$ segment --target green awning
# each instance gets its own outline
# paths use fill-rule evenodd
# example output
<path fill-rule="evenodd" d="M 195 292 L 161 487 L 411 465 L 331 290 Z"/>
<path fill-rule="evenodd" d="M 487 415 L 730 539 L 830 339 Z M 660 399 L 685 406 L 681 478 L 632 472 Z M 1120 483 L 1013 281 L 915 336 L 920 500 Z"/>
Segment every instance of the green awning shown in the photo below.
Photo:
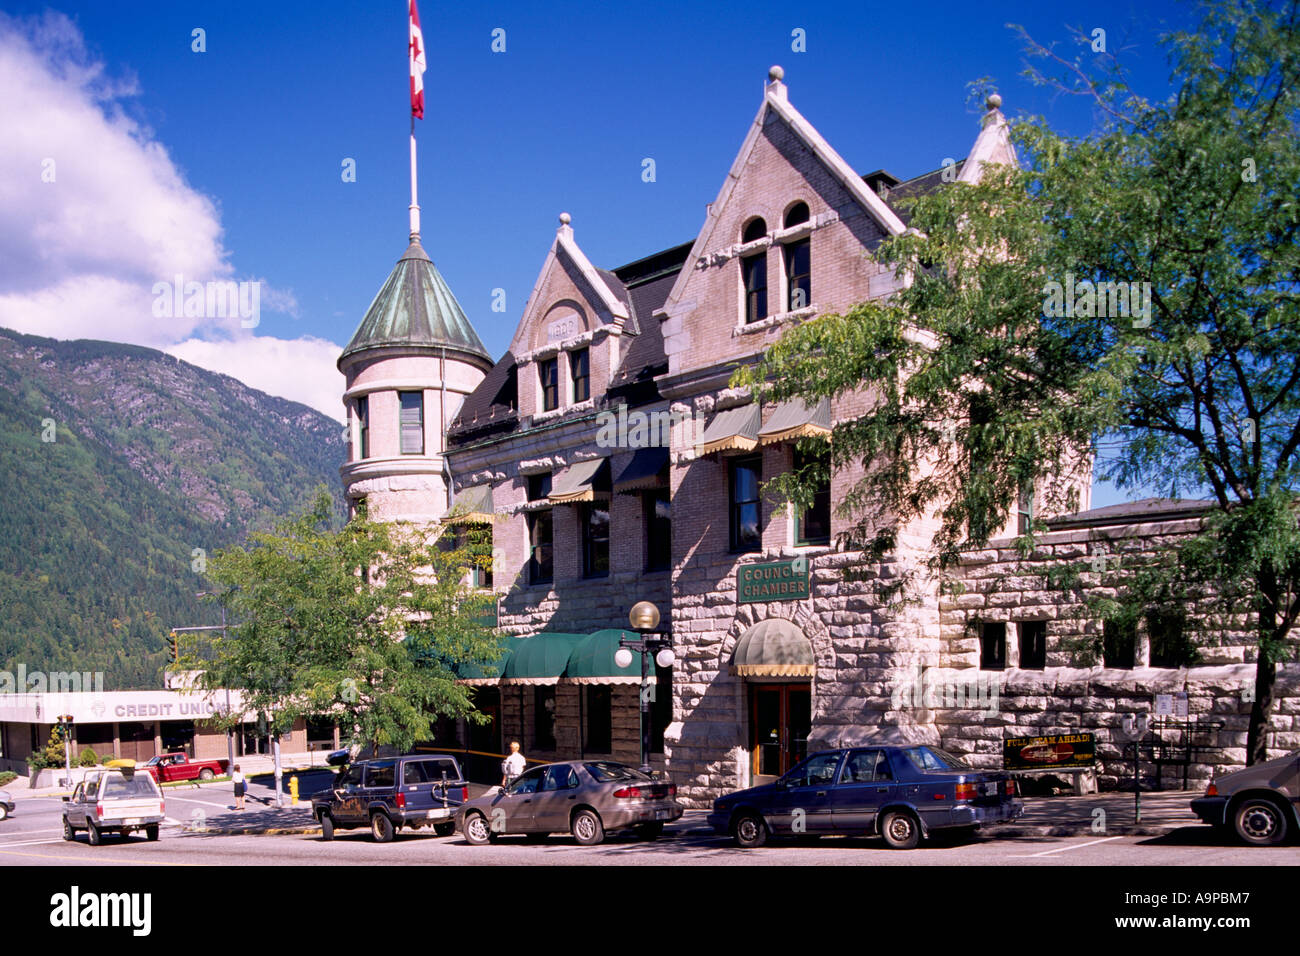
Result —
<path fill-rule="evenodd" d="M 816 664 L 811 642 L 794 623 L 781 619 L 768 619 L 752 626 L 738 640 L 730 664 L 731 674 L 741 677 L 815 677 Z"/>
<path fill-rule="evenodd" d="M 521 638 L 506 664 L 500 680 L 501 685 L 554 685 L 563 676 L 573 649 L 588 636 L 583 634 L 542 632 L 526 638 Z"/>
<path fill-rule="evenodd" d="M 751 403 L 719 412 L 707 426 L 700 440 L 699 454 L 709 454 L 722 451 L 750 451 L 758 446 L 758 435 L 761 425 L 761 414 L 758 402 Z"/>
<path fill-rule="evenodd" d="M 610 477 L 609 460 L 607 457 L 577 462 L 558 474 L 554 479 L 549 499 L 552 504 L 566 504 L 594 500 L 597 494 L 608 494 L 610 490 Z"/>
<path fill-rule="evenodd" d="M 794 398 L 779 405 L 759 433 L 759 442 L 764 445 L 786 441 L 792 441 L 802 437 L 827 436 L 832 432 L 829 398 L 823 398 L 811 407 L 799 398 Z"/>
<path fill-rule="evenodd" d="M 620 493 L 628 493 L 642 490 L 668 487 L 667 473 L 669 462 L 669 453 L 666 447 L 648 447 L 636 450 L 631 460 L 622 470 L 614 483 L 614 490 Z"/>
<path fill-rule="evenodd" d="M 454 669 L 457 675 L 458 682 L 475 686 L 496 685 L 502 676 L 513 653 L 523 638 L 499 635 L 498 642 L 504 651 L 496 661 L 484 664 L 470 663 L 459 664 Z"/>
<path fill-rule="evenodd" d="M 573 650 L 569 658 L 564 676 L 566 681 L 578 684 L 640 684 L 641 679 L 639 655 L 633 651 L 633 659 L 627 668 L 619 668 L 613 659 L 620 646 L 620 639 L 625 635 L 634 639 L 637 632 L 612 628 L 599 630 L 585 637 Z M 651 660 L 649 682 L 654 683 L 654 664 Z"/>
<path fill-rule="evenodd" d="M 447 520 L 450 523 L 492 524 L 494 519 L 494 509 L 492 487 L 488 483 L 465 488 L 458 492 L 453 502 Z"/>

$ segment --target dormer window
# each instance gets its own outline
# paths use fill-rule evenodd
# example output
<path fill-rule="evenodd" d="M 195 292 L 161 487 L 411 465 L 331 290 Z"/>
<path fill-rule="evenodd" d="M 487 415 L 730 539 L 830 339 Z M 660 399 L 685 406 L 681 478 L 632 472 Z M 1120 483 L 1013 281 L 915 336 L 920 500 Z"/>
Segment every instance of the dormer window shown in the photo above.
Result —
<path fill-rule="evenodd" d="M 786 285 L 786 311 L 796 311 L 811 305 L 811 270 L 810 237 L 804 236 L 803 238 L 784 244 L 783 250 Z M 787 211 L 785 218 L 785 227 L 787 228 L 809 222 L 809 209 L 806 203 L 798 202 Z"/>
<path fill-rule="evenodd" d="M 590 397 L 590 383 L 589 350 L 585 348 L 572 352 L 570 357 L 573 400 L 574 404 L 585 401 Z"/>
<path fill-rule="evenodd" d="M 542 395 L 542 405 L 543 411 L 551 411 L 559 407 L 558 362 L 556 358 L 541 360 L 538 364 Z"/>
<path fill-rule="evenodd" d="M 767 259 L 766 250 L 762 250 L 754 254 L 744 257 L 741 261 L 745 298 L 745 323 L 751 323 L 768 316 L 767 299 Z M 767 231 L 766 222 L 761 218 L 755 218 L 745 228 L 741 240 L 747 243 L 763 237 Z"/>

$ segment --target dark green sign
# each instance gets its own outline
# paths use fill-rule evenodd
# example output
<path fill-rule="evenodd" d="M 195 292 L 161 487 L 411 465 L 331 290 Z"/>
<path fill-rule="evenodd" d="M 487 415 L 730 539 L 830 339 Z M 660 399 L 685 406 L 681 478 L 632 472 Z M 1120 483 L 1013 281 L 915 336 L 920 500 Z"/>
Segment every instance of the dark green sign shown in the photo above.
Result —
<path fill-rule="evenodd" d="M 1049 770 L 1059 768 L 1089 767 L 1095 764 L 1095 742 L 1093 733 L 1078 733 L 1028 737 L 1004 737 L 1004 770 Z"/>
<path fill-rule="evenodd" d="M 739 567 L 737 584 L 740 604 L 776 601 L 796 600 L 809 597 L 810 593 L 808 564 L 805 556 L 785 561 L 743 565 Z"/>

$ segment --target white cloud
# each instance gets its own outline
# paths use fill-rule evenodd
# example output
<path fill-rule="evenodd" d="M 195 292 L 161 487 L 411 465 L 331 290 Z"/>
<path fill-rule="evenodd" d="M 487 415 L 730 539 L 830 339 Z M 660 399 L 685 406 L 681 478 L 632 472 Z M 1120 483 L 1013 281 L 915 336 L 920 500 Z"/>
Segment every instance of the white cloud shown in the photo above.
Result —
<path fill-rule="evenodd" d="M 334 365 L 342 348 L 331 341 L 310 337 L 288 340 L 265 336 L 249 336 L 245 338 L 217 342 L 191 339 L 163 349 L 169 354 L 206 369 L 232 376 L 254 388 L 300 402 L 340 422 L 345 421 L 341 396 L 345 388 L 344 378 Z"/>

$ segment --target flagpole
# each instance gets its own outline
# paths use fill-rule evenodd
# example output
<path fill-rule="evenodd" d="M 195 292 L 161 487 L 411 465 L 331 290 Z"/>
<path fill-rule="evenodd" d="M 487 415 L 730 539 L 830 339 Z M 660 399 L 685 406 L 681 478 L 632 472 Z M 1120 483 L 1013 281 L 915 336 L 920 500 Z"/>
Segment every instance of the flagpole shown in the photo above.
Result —
<path fill-rule="evenodd" d="M 411 118 L 410 149 L 411 182 L 411 203 L 409 208 L 410 218 L 410 239 L 414 241 L 419 239 L 420 233 L 419 210 L 417 195 L 417 166 L 415 128 L 415 117 L 412 111 Z"/>

